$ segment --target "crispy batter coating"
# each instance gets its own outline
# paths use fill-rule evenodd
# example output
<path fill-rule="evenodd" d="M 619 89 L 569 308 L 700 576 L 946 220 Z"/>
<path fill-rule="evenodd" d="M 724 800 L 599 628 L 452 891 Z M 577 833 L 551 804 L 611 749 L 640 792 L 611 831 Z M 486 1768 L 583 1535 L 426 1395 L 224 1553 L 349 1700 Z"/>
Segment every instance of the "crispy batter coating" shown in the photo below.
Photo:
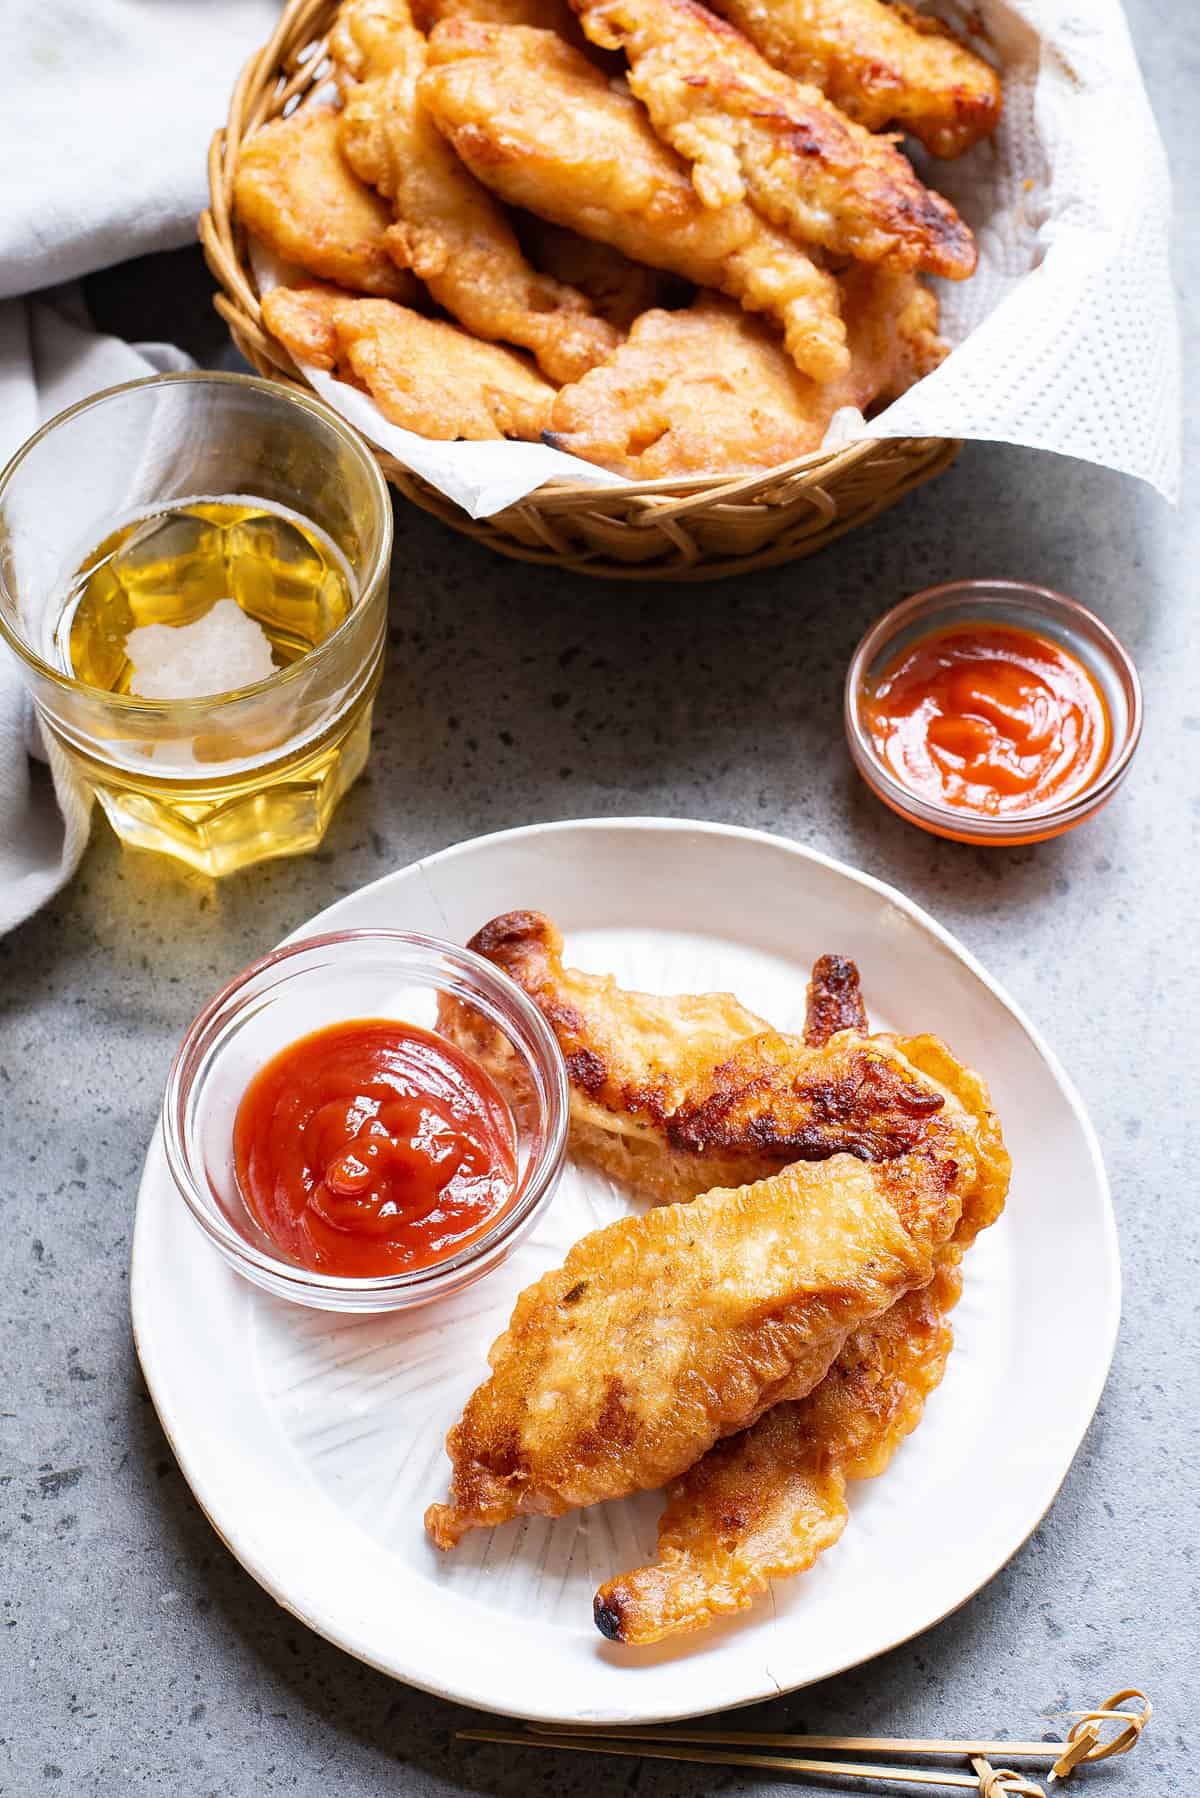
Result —
<path fill-rule="evenodd" d="M 682 1473 L 721 1437 L 753 1424 L 772 1404 L 811 1392 L 853 1330 L 884 1314 L 906 1292 L 929 1282 L 938 1249 L 950 1239 L 960 1212 L 955 1165 L 929 1150 L 877 1165 L 839 1154 L 819 1164 L 797 1163 L 759 1183 L 623 1219 L 578 1241 L 562 1264 L 519 1295 L 509 1326 L 490 1352 L 491 1376 L 473 1395 L 446 1442 L 453 1469 L 450 1503 L 428 1508 L 425 1526 L 438 1547 L 451 1548 L 467 1531 L 526 1514 L 548 1515 L 660 1485 Z"/>
<path fill-rule="evenodd" d="M 818 958 L 813 967 L 806 994 L 806 1011 L 803 1042 L 810 1047 L 823 1047 L 835 1035 L 847 1029 L 863 1036 L 867 1033 L 868 1023 L 858 968 L 852 960 L 835 954 L 826 954 Z"/>
<path fill-rule="evenodd" d="M 415 23 L 427 34 L 443 19 L 461 18 L 482 21 L 508 26 L 522 26 L 554 32 L 595 59 L 597 54 L 589 43 L 566 0 L 414 0 L 413 9 Z M 606 65 L 617 60 L 605 57 Z"/>
<path fill-rule="evenodd" d="M 517 218 L 516 227 L 524 248 L 537 269 L 582 291 L 598 314 L 625 336 L 642 314 L 677 297 L 682 300 L 691 294 L 687 284 L 660 271 L 634 262 L 613 247 L 526 213 Z"/>
<path fill-rule="evenodd" d="M 554 446 L 637 480 L 773 467 L 818 447 L 837 406 L 825 397 L 830 389 L 802 376 L 769 326 L 722 297 L 705 293 L 685 311 L 654 310 L 643 313 L 613 357 L 558 393 L 545 437 Z"/>
<path fill-rule="evenodd" d="M 948 159 L 960 155 L 994 130 L 1002 110 L 1002 89 L 996 72 L 933 14 L 916 12 L 899 0 L 712 0 L 713 9 L 739 28 L 774 66 L 817 88 L 851 118 L 873 132 L 894 124 L 915 136 L 934 154 Z"/>
<path fill-rule="evenodd" d="M 944 359 L 948 347 L 938 332 L 938 303 L 935 294 L 912 273 L 863 264 L 852 265 L 839 278 L 841 302 L 851 348 L 851 366 L 839 390 L 839 403 L 853 405 L 862 410 L 898 398 Z"/>
<path fill-rule="evenodd" d="M 279 255 L 311 273 L 362 293 L 418 304 L 422 293 L 414 277 L 394 264 L 384 239 L 393 219 L 390 207 L 356 176 L 339 149 L 339 114 L 332 107 L 311 105 L 262 126 L 242 147 L 234 194 L 236 213 L 245 227 Z"/>
<path fill-rule="evenodd" d="M 692 164 L 692 180 L 702 201 L 715 210 L 749 201 L 763 217 L 804 244 L 814 244 L 838 256 L 963 278 L 975 268 L 976 248 L 970 231 L 947 200 L 925 188 L 900 150 L 887 138 L 874 136 L 839 112 L 820 92 L 773 67 L 741 32 L 694 0 L 571 0 L 588 37 L 600 47 L 623 50 L 629 60 L 629 85 L 645 107 L 659 136 Z"/>
<path fill-rule="evenodd" d="M 338 342 L 335 321 L 340 309 L 353 303 L 353 297 L 334 286 L 313 283 L 300 287 L 276 287 L 262 297 L 261 306 L 264 325 L 285 347 L 298 363 L 314 366 L 327 372 L 334 371 L 338 363 Z M 349 377 L 349 370 L 336 369 L 343 378 Z"/>
<path fill-rule="evenodd" d="M 395 220 L 386 237 L 394 260 L 420 277 L 436 301 L 478 337 L 515 344 L 532 351 L 545 373 L 556 383 L 575 379 L 610 353 L 619 339 L 613 328 L 593 314 L 583 295 L 531 269 L 500 206 L 462 165 L 423 106 L 417 89 L 426 58 L 426 40 L 413 24 L 406 0 L 346 0 L 329 44 L 344 105 L 340 143 L 354 170 L 394 204 Z"/>
<path fill-rule="evenodd" d="M 697 284 L 725 292 L 750 310 L 763 311 L 783 324 L 787 350 L 802 371 L 822 380 L 844 373 L 849 361 L 834 279 L 786 235 L 743 202 L 710 209 L 701 202 L 683 161 L 658 140 L 638 102 L 554 34 L 453 18 L 437 26 L 429 39 L 429 67 L 419 90 L 439 126 L 471 171 L 509 202 L 620 249 L 631 260 L 674 272 Z"/>
<path fill-rule="evenodd" d="M 660 1522 L 657 1560 L 602 1585 L 593 1604 L 596 1626 L 610 1639 L 641 1645 L 707 1625 L 714 1617 L 748 1607 L 774 1579 L 803 1572 L 838 1538 L 847 1520 L 846 1482 L 882 1474 L 898 1445 L 920 1422 L 926 1399 L 941 1379 L 953 1340 L 947 1318 L 961 1292 L 960 1258 L 978 1233 L 999 1215 L 1007 1190 L 1009 1163 L 981 1081 L 955 1061 L 935 1038 L 900 1039 L 913 1065 L 937 1080 L 980 1120 L 981 1135 L 993 1138 L 987 1177 L 965 1191 L 963 1210 L 952 1241 L 937 1251 L 935 1276 L 926 1288 L 905 1295 L 884 1318 L 852 1334 L 820 1385 L 799 1402 L 777 1405 L 748 1430 L 717 1444 L 671 1486 Z M 868 1027 L 856 967 L 841 957 L 825 956 L 816 963 L 808 994 L 805 1041 L 814 1047 Z M 875 1113 L 866 1093 L 863 1123 L 868 1129 Z"/>
<path fill-rule="evenodd" d="M 263 321 L 298 360 L 332 370 L 368 392 L 386 419 L 435 440 L 518 438 L 537 440 L 555 390 L 521 356 L 499 345 L 479 341 L 447 321 L 428 318 L 390 301 L 356 299 L 329 288 L 310 287 L 302 289 L 275 288 L 263 301 Z"/>
<path fill-rule="evenodd" d="M 841 280 L 851 359 L 850 368 L 840 380 L 819 384 L 799 373 L 772 327 L 706 292 L 688 310 L 644 312 L 614 355 L 578 381 L 559 390 L 545 435 L 552 445 L 638 480 L 771 467 L 818 449 L 836 412 L 845 405 L 864 411 L 876 401 L 897 396 L 938 361 L 945 349 L 936 331 L 937 299 L 913 275 L 858 265 Z"/>
<path fill-rule="evenodd" d="M 957 1266 L 944 1264 L 926 1287 L 908 1293 L 878 1322 L 852 1333 L 821 1383 L 804 1400 L 774 1406 L 751 1429 L 718 1443 L 668 1489 L 667 1503 L 659 1524 L 657 1561 L 602 1584 L 594 1599 L 594 1618 L 601 1633 L 612 1640 L 640 1646 L 704 1627 L 718 1616 L 747 1608 L 772 1580 L 806 1571 L 840 1536 L 849 1518 L 845 1495 L 848 1480 L 876 1477 L 921 1419 L 926 1399 L 942 1378 L 953 1340 L 948 1317 L 962 1285 Z"/>
<path fill-rule="evenodd" d="M 561 934 L 544 914 L 522 910 L 495 918 L 473 937 L 469 946 L 499 966 L 535 1001 L 562 1047 L 570 1080 L 572 1149 L 660 1202 L 685 1200 L 718 1185 L 739 1185 L 763 1178 L 787 1163 L 846 1153 L 865 1159 L 893 1159 L 928 1150 L 954 1162 L 956 1187 L 967 1215 L 991 1218 L 1004 1203 L 1009 1162 L 984 1084 L 933 1037 L 862 1036 L 856 1026 L 810 1044 L 779 1034 L 729 994 L 658 996 L 626 991 L 611 978 L 563 968 Z M 504 1050 L 485 1020 L 450 1003 L 440 1010 L 439 1026 L 497 1071 Z M 823 957 L 810 988 L 808 1031 L 824 1028 L 818 1021 L 834 1003 L 849 1015 L 850 998 L 826 998 L 833 964 Z M 842 986 L 858 975 L 845 963 Z"/>
<path fill-rule="evenodd" d="M 663 997 L 620 989 L 612 975 L 595 976 L 562 966 L 562 936 L 549 918 L 532 910 L 499 915 L 481 928 L 467 946 L 499 966 L 534 1000 L 553 1030 L 566 1060 L 570 1083 L 571 1149 L 622 1181 L 665 1202 L 691 1198 L 713 1186 L 737 1186 L 774 1170 L 776 1159 L 706 1153 L 698 1166 L 695 1153 L 669 1148 L 660 1124 L 675 1111 L 696 1071 L 722 1061 L 738 1043 L 763 1036 L 771 1027 L 727 992 Z M 439 1029 L 479 1058 L 498 1079 L 508 1078 L 511 1051 L 507 1041 L 474 1009 L 444 998 L 439 1005 Z"/>

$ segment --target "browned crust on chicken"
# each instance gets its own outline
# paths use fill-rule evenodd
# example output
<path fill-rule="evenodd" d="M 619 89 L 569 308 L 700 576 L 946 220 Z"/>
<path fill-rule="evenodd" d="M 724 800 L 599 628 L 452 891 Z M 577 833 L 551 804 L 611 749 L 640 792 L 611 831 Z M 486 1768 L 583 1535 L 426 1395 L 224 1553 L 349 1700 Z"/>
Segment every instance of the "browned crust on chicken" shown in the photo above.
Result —
<path fill-rule="evenodd" d="M 502 345 L 479 341 L 448 321 L 426 317 L 391 301 L 356 298 L 332 287 L 311 284 L 301 288 L 276 287 L 262 299 L 263 322 L 298 361 L 336 372 L 339 378 L 368 392 L 385 419 L 434 440 L 516 438 L 537 439 L 555 392 L 526 359 Z"/>
<path fill-rule="evenodd" d="M 748 199 L 757 211 L 798 241 L 832 253 L 962 279 L 975 269 L 976 251 L 972 234 L 948 200 L 925 187 L 897 145 L 851 121 L 817 89 L 772 66 L 741 31 L 694 0 L 570 0 L 589 38 L 600 47 L 623 50 L 629 60 L 629 83 L 661 138 L 692 164 L 692 179 L 705 205 L 716 209 Z"/>
<path fill-rule="evenodd" d="M 937 1253 L 937 1271 L 926 1289 L 906 1295 L 884 1318 L 852 1334 L 822 1382 L 802 1401 L 777 1405 L 748 1430 L 717 1444 L 669 1488 L 654 1562 L 604 1584 L 593 1601 L 596 1625 L 608 1639 L 640 1646 L 704 1627 L 718 1616 L 745 1609 L 776 1579 L 802 1573 L 839 1538 L 847 1520 L 846 1482 L 883 1473 L 900 1443 L 919 1423 L 927 1397 L 942 1377 L 953 1340 L 947 1317 L 961 1293 L 961 1254 L 1004 1208 L 1010 1165 L 986 1088 L 978 1075 L 958 1064 L 936 1037 L 897 1040 L 910 1064 L 938 1081 L 975 1119 L 979 1174 L 967 1190 L 954 1238 Z M 806 1040 L 867 1028 L 856 967 L 841 957 L 823 957 L 816 965 L 809 991 Z M 874 1107 L 864 1094 L 867 1119 Z"/>
<path fill-rule="evenodd" d="M 484 925 L 467 946 L 503 970 L 532 998 L 559 1041 L 574 1094 L 613 1115 L 657 1124 L 670 1114 L 695 1065 L 730 1045 L 769 1030 L 769 1026 L 728 993 L 666 997 L 624 991 L 611 976 L 592 976 L 563 968 L 561 934 L 547 916 L 531 909 L 502 914 Z M 441 1027 L 461 1031 L 460 1012 L 444 1007 Z"/>
<path fill-rule="evenodd" d="M 848 1520 L 847 1482 L 878 1476 L 922 1418 L 927 1398 L 942 1379 L 954 1338 L 948 1319 L 962 1287 L 956 1259 L 948 1260 L 925 1288 L 908 1293 L 878 1322 L 852 1333 L 821 1383 L 803 1400 L 777 1405 L 748 1430 L 719 1442 L 668 1489 L 655 1562 L 608 1581 L 594 1596 L 594 1621 L 607 1639 L 639 1646 L 705 1627 L 717 1617 L 747 1608 L 776 1579 L 804 1572 L 839 1539 Z"/>
<path fill-rule="evenodd" d="M 340 149 L 340 118 L 335 108 L 311 104 L 261 127 L 242 145 L 233 199 L 240 222 L 278 255 L 314 275 L 362 293 L 417 304 L 423 292 L 412 274 L 398 268 L 387 250 L 387 232 L 393 220 L 390 206 L 350 168 Z"/>
<path fill-rule="evenodd" d="M 745 33 L 772 64 L 803 82 L 814 84 L 848 116 L 873 132 L 894 125 L 913 134 L 938 157 L 955 158 L 995 130 L 1002 112 L 1002 88 L 995 70 L 934 14 L 915 11 L 900 0 L 712 0 L 713 8 Z"/>
<path fill-rule="evenodd" d="M 341 148 L 356 173 L 393 203 L 395 218 L 386 239 L 394 263 L 417 274 L 435 299 L 476 337 L 529 349 L 554 383 L 575 380 L 616 348 L 618 333 L 595 314 L 582 294 L 534 270 L 526 259 L 503 209 L 463 165 L 446 142 L 420 97 L 420 81 L 427 57 L 427 41 L 414 24 L 408 0 L 344 0 L 329 46 L 344 103 L 340 125 Z"/>
<path fill-rule="evenodd" d="M 469 945 L 508 973 L 541 1010 L 563 1050 L 571 1086 L 572 1144 L 575 1151 L 660 1199 L 684 1200 L 712 1187 L 758 1180 L 790 1162 L 847 1153 L 864 1160 L 894 1160 L 927 1145 L 956 1164 L 964 1191 L 990 1206 L 1007 1181 L 1007 1159 L 983 1084 L 933 1038 L 865 1037 L 857 1023 L 816 1046 L 774 1031 L 730 994 L 662 996 L 626 991 L 612 979 L 563 967 L 561 935 L 550 919 L 535 911 L 518 911 L 491 920 Z M 440 1026 L 495 1068 L 504 1046 L 478 1016 L 447 1003 Z M 852 1007 L 849 972 L 839 976 L 840 996 L 832 993 L 831 963 L 816 969 L 809 1021 L 829 1016 L 832 1004 Z"/>
<path fill-rule="evenodd" d="M 823 1047 L 832 1036 L 844 1030 L 851 1030 L 866 1035 L 868 1024 L 858 968 L 853 961 L 836 954 L 820 956 L 814 964 L 808 988 L 803 1041 L 810 1047 Z"/>
<path fill-rule="evenodd" d="M 775 466 L 819 447 L 837 410 L 848 405 L 863 411 L 901 394 L 939 362 L 946 349 L 937 333 L 937 299 L 912 273 L 858 263 L 838 278 L 850 359 L 848 371 L 836 380 L 818 383 L 801 374 L 770 321 L 753 317 L 729 301 L 706 290 L 687 309 L 643 311 L 614 355 L 557 393 L 544 439 L 552 445 L 636 479 L 656 479 L 709 471 Z"/>
<path fill-rule="evenodd" d="M 427 1510 L 426 1528 L 438 1547 L 451 1548 L 467 1531 L 523 1515 L 548 1515 L 661 1485 L 682 1473 L 724 1435 L 749 1426 L 773 1404 L 805 1395 L 820 1381 L 851 1331 L 882 1315 L 904 1294 L 931 1279 L 938 1250 L 949 1241 L 961 1211 L 960 1170 L 927 1146 L 915 1155 L 876 1165 L 839 1155 L 819 1164 L 795 1164 L 761 1182 L 623 1219 L 578 1241 L 562 1264 L 519 1295 L 509 1326 L 490 1351 L 491 1376 L 472 1396 L 446 1442 L 453 1469 L 450 1501 Z"/>
<path fill-rule="evenodd" d="M 441 130 L 471 171 L 509 203 L 618 248 L 625 256 L 727 294 L 749 309 L 779 320 L 788 352 L 803 372 L 823 381 L 843 373 L 849 365 L 835 279 L 815 258 L 746 202 L 706 207 L 693 185 L 687 164 L 658 139 L 638 101 L 557 34 L 453 17 L 436 26 L 429 39 L 429 65 L 419 92 Z"/>

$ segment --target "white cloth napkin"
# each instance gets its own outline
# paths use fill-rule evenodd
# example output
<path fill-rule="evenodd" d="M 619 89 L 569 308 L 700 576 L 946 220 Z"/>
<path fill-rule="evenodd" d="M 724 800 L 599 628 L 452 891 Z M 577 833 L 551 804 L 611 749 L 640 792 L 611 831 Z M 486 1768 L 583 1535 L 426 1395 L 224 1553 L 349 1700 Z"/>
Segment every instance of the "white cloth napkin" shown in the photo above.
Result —
<path fill-rule="evenodd" d="M 205 156 L 209 137 L 223 116 L 241 61 L 271 33 L 277 14 L 276 0 L 0 0 L 0 65 L 5 69 L 5 97 L 0 116 L 0 379 L 0 466 L 39 424 L 90 392 L 152 372 L 189 366 L 189 358 L 172 346 L 124 343 L 93 332 L 74 289 L 26 296 L 135 255 L 189 243 L 206 196 Z M 87 842 L 91 807 L 59 752 L 45 750 L 14 660 L 7 648 L 0 648 L 0 932 L 10 929 L 50 897 L 73 874 Z M 30 755 L 48 760 L 58 804 L 31 767 Z"/>

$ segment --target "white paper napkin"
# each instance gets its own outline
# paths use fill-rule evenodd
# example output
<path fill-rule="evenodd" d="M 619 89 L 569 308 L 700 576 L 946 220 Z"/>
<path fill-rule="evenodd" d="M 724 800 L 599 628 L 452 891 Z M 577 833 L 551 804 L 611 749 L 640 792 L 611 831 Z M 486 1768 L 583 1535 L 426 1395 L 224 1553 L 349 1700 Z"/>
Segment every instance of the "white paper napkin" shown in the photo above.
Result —
<path fill-rule="evenodd" d="M 954 349 L 941 367 L 869 423 L 847 410 L 838 415 L 826 440 L 830 447 L 865 437 L 924 436 L 1000 441 L 1071 455 L 1139 477 L 1173 501 L 1179 487 L 1181 386 L 1179 340 L 1169 266 L 1170 190 L 1165 156 L 1118 0 L 977 0 L 968 17 L 949 0 L 934 8 L 988 45 L 1003 73 L 1005 105 L 995 138 L 953 163 L 921 159 L 923 178 L 950 197 L 976 232 L 980 251 L 978 271 L 967 283 L 938 282 L 944 332 Z M 371 439 L 477 518 L 496 512 L 551 478 L 613 483 L 592 465 L 545 447 L 509 443 L 431 444 L 385 421 L 368 398 L 316 370 L 305 370 L 316 389 Z M 257 269 L 269 286 L 273 268 L 265 258 Z"/>

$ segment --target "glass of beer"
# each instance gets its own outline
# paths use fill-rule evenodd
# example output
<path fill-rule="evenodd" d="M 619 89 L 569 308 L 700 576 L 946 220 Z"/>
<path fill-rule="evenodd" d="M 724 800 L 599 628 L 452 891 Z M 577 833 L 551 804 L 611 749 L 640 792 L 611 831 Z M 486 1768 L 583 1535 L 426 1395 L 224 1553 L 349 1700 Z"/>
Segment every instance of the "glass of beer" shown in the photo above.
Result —
<path fill-rule="evenodd" d="M 384 648 L 392 522 L 387 486 L 366 444 L 324 404 L 296 389 L 238 374 L 190 373 L 148 378 L 99 393 L 56 417 L 31 438 L 0 475 L 0 632 L 16 654 L 46 733 L 61 747 L 125 843 L 174 855 L 202 872 L 219 876 L 264 859 L 308 851 L 321 841 L 337 802 L 365 765 Z"/>

